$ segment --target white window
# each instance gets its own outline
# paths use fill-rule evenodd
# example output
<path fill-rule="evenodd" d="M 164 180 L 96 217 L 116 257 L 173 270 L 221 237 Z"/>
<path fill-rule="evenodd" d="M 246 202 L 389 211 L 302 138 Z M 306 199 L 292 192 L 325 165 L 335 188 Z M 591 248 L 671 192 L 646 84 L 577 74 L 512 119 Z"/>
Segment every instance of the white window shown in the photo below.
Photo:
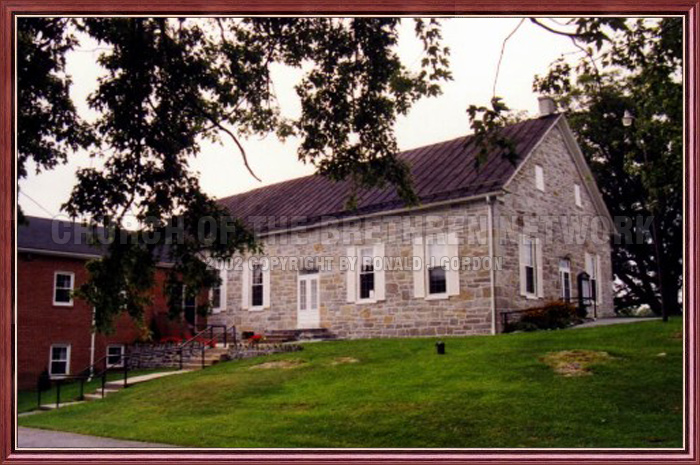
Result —
<path fill-rule="evenodd" d="M 251 281 L 251 307 L 263 307 L 263 290 L 264 286 L 263 279 L 263 268 L 261 264 L 255 264 L 252 266 Z"/>
<path fill-rule="evenodd" d="M 536 250 L 535 242 L 529 238 L 525 238 L 523 243 L 524 251 L 524 262 L 526 293 L 529 294 L 536 294 L 536 258 L 535 254 Z"/>
<path fill-rule="evenodd" d="M 413 270 L 414 286 L 414 296 L 418 298 L 433 299 L 446 299 L 452 296 L 460 294 L 459 273 L 459 267 L 452 266 L 459 261 L 459 242 L 456 233 L 443 234 L 415 238 L 413 248 L 413 256 L 420 258 L 420 266 Z"/>
<path fill-rule="evenodd" d="M 521 235 L 520 246 L 520 275 L 521 295 L 531 298 L 543 297 L 543 268 L 541 244 L 539 239 Z"/>
<path fill-rule="evenodd" d="M 72 306 L 73 304 L 74 273 L 70 272 L 64 272 L 60 271 L 55 273 L 54 278 L 53 306 Z"/>
<path fill-rule="evenodd" d="M 586 253 L 585 256 L 585 270 L 590 279 L 590 295 L 597 303 L 601 303 L 601 298 L 599 285 L 600 263 L 598 255 Z"/>
<path fill-rule="evenodd" d="M 426 263 L 428 274 L 428 295 L 443 295 L 447 293 L 447 268 L 444 261 L 449 259 L 446 248 L 446 244 L 440 244 L 434 243 L 427 246 L 428 252 L 428 262 Z"/>
<path fill-rule="evenodd" d="M 574 189 L 575 201 L 576 206 L 581 207 L 582 205 L 581 191 L 581 187 L 579 184 L 575 183 L 574 185 Z"/>
<path fill-rule="evenodd" d="M 535 178 L 536 188 L 541 191 L 545 191 L 544 177 L 543 170 L 542 166 L 538 165 L 535 165 Z"/>
<path fill-rule="evenodd" d="M 570 259 L 566 258 L 560 259 L 559 269 L 561 292 L 561 298 L 566 302 L 570 302 L 572 297 L 571 290 L 571 266 Z"/>
<path fill-rule="evenodd" d="M 375 296 L 375 281 L 374 258 L 374 247 L 364 247 L 360 249 L 359 278 L 359 300 L 372 300 Z"/>
<path fill-rule="evenodd" d="M 210 290 L 210 302 L 212 310 L 212 313 L 218 313 L 226 307 L 226 269 L 219 269 L 215 271 L 218 273 L 218 277 L 221 279 L 221 283 L 217 285 L 212 286 Z"/>
<path fill-rule="evenodd" d="M 243 309 L 247 309 L 257 311 L 270 307 L 270 270 L 269 263 L 265 257 L 260 259 L 243 261 L 241 304 Z"/>
<path fill-rule="evenodd" d="M 70 373 L 70 344 L 53 344 L 50 349 L 49 373 L 51 377 L 59 377 L 67 375 Z"/>
<path fill-rule="evenodd" d="M 347 302 L 353 302 L 364 303 L 380 301 L 385 299 L 385 274 L 383 265 L 384 251 L 384 244 L 377 244 L 376 245 L 353 247 L 347 248 L 347 256 L 349 265 L 346 282 L 347 288 Z"/>
<path fill-rule="evenodd" d="M 124 360 L 125 346 L 120 344 L 113 344 L 107 346 L 107 366 L 115 368 L 124 366 Z"/>

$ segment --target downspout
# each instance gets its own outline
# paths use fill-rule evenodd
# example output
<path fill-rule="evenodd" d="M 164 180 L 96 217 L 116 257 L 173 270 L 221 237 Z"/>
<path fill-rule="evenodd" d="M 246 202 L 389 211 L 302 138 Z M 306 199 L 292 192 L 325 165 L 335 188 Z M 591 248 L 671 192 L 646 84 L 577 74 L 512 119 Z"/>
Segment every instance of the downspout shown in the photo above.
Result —
<path fill-rule="evenodd" d="M 491 309 L 491 334 L 496 335 L 496 307 L 495 284 L 494 244 L 493 221 L 493 201 L 491 195 L 486 195 L 486 201 L 488 208 L 488 243 L 489 251 L 490 265 Z"/>

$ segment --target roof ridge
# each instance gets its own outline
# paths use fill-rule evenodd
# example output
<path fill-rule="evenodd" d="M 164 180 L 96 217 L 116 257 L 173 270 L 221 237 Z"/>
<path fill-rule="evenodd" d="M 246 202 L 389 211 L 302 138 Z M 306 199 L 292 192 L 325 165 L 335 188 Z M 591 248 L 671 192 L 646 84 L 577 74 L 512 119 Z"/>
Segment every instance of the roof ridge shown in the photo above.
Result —
<path fill-rule="evenodd" d="M 225 202 L 236 197 L 250 195 L 258 191 L 268 189 L 274 187 L 278 187 L 299 182 L 317 177 L 327 180 L 330 182 L 338 184 L 348 182 L 344 180 L 340 181 L 334 181 L 318 173 L 315 173 L 298 177 L 273 183 L 268 185 L 258 187 L 245 191 L 217 199 L 220 202 Z M 423 145 L 400 151 L 396 156 L 401 158 L 426 149 L 448 144 L 453 143 L 461 139 L 466 143 L 470 139 L 474 137 L 474 134 L 468 134 L 437 142 Z M 531 123 L 538 120 L 550 119 L 555 120 L 561 113 L 553 113 L 551 114 L 539 116 L 520 121 L 504 126 L 498 129 L 504 130 L 516 127 L 527 123 Z"/>

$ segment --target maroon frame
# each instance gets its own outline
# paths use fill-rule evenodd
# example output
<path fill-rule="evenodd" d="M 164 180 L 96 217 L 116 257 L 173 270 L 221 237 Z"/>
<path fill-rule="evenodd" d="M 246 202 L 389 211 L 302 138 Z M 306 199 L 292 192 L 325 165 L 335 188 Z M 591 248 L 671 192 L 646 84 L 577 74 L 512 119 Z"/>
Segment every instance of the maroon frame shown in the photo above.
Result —
<path fill-rule="evenodd" d="M 336 0 L 242 0 L 238 1 L 154 0 L 0 0 L 1 17 L 0 36 L 0 213 L 2 220 L 0 231 L 0 386 L 0 464 L 69 463 L 75 465 L 97 461 L 107 463 L 146 462 L 157 464 L 208 462 L 290 463 L 399 462 L 427 463 L 436 461 L 486 463 L 544 462 L 559 463 L 604 463 L 621 461 L 665 464 L 671 462 L 698 463 L 697 394 L 697 342 L 698 232 L 695 228 L 698 217 L 698 130 L 699 87 L 697 78 L 700 54 L 698 45 L 700 0 L 575 0 L 478 0 L 388 0 L 379 5 L 367 1 L 343 2 Z M 685 236 L 685 327 L 686 413 L 685 450 L 676 452 L 645 450 L 583 450 L 579 451 L 515 450 L 345 450 L 309 451 L 292 449 L 247 451 L 228 450 L 114 451 L 15 451 L 15 416 L 13 403 L 14 285 L 14 230 L 15 200 L 13 107 L 13 56 L 14 14 L 42 14 L 213 14 L 217 13 L 256 14 L 367 14 L 441 15 L 552 14 L 683 14 L 686 19 L 686 69 Z"/>

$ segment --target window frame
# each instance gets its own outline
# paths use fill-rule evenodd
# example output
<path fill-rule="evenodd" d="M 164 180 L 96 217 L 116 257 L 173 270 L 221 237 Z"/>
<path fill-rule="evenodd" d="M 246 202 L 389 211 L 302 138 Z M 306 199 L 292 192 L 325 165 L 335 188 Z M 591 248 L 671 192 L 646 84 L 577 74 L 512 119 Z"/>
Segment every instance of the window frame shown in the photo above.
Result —
<path fill-rule="evenodd" d="M 528 236 L 523 236 L 523 247 L 529 242 L 530 264 L 523 263 L 525 286 L 525 296 L 528 298 L 538 298 L 538 277 L 537 249 L 537 243 L 536 239 Z M 528 289 L 528 278 L 527 269 L 532 268 L 532 293 Z"/>
<path fill-rule="evenodd" d="M 546 192 L 545 191 L 544 171 L 542 165 L 536 164 L 535 167 L 535 185 L 536 189 L 542 192 Z"/>
<path fill-rule="evenodd" d="M 265 291 L 264 287 L 265 283 L 265 279 L 264 275 L 265 271 L 263 267 L 262 263 L 253 263 L 250 268 L 250 276 L 249 289 L 250 293 L 249 298 L 249 310 L 253 310 L 255 311 L 264 309 L 265 299 Z M 260 287 L 260 304 L 256 306 L 254 302 L 255 294 L 253 291 L 255 287 Z M 260 270 L 260 282 L 258 283 L 255 282 L 255 272 L 256 268 Z"/>
<path fill-rule="evenodd" d="M 581 185 L 578 183 L 574 183 L 574 197 L 576 207 L 583 207 L 581 191 Z"/>
<path fill-rule="evenodd" d="M 125 344 L 120 344 L 114 343 L 116 344 L 108 344 L 105 351 L 106 359 L 106 363 L 107 367 L 112 368 L 124 368 L 124 357 L 126 349 Z M 120 362 L 116 364 L 109 363 L 110 351 L 111 348 L 120 348 L 120 352 L 119 356 L 120 358 Z"/>
<path fill-rule="evenodd" d="M 598 271 L 600 266 L 598 254 L 587 253 L 585 257 L 587 261 L 590 257 L 590 268 L 589 263 L 585 263 L 586 271 L 589 275 L 589 289 L 590 297 L 594 302 L 599 303 L 601 302 Z"/>
<path fill-rule="evenodd" d="M 54 271 L 53 286 L 52 302 L 53 306 L 72 307 L 74 304 L 73 294 L 75 287 L 75 273 L 67 271 Z M 62 290 L 68 289 L 70 293 L 70 300 L 67 302 L 56 301 L 56 292 L 59 288 L 57 287 L 57 279 L 58 275 L 63 275 L 70 276 L 70 288 L 60 288 Z"/>
<path fill-rule="evenodd" d="M 48 370 L 50 378 L 54 379 L 58 379 L 66 377 L 70 374 L 71 345 L 66 343 L 56 343 L 50 345 L 49 358 L 49 365 Z M 53 354 L 54 348 L 66 348 L 66 360 L 58 359 L 54 359 Z M 53 373 L 53 362 L 65 362 L 66 366 L 64 373 L 57 374 Z"/>
<path fill-rule="evenodd" d="M 445 299 L 449 297 L 448 290 L 448 271 L 446 267 L 442 266 L 440 261 L 444 258 L 448 258 L 447 244 L 440 244 L 437 240 L 437 236 L 435 236 L 432 243 L 426 244 L 427 253 L 426 274 L 425 279 L 426 285 L 425 300 Z M 442 268 L 444 275 L 444 292 L 431 292 L 431 271 L 437 268 Z M 434 252 L 430 249 L 433 247 L 439 248 L 442 252 L 443 257 L 435 257 Z"/>
<path fill-rule="evenodd" d="M 367 246 L 359 246 L 357 250 L 358 264 L 357 268 L 356 279 L 357 284 L 356 289 L 357 294 L 356 299 L 356 303 L 373 303 L 377 302 L 376 296 L 377 286 L 377 271 L 374 265 L 375 249 L 373 245 Z M 372 274 L 372 287 L 369 292 L 369 296 L 364 298 L 362 296 L 362 276 Z M 363 270 L 363 251 L 369 251 L 370 254 L 372 270 L 369 272 Z"/>
<path fill-rule="evenodd" d="M 227 278 L 226 269 L 216 268 L 215 270 L 221 280 L 220 284 L 209 289 L 209 302 L 211 307 L 212 313 L 219 313 L 226 308 L 226 284 Z M 219 304 L 216 306 L 214 306 L 214 294 L 215 290 L 218 290 L 219 296 Z"/>
<path fill-rule="evenodd" d="M 565 257 L 560 259 L 559 264 L 559 271 L 561 294 L 561 298 L 566 302 L 570 302 L 573 296 L 572 291 L 571 268 L 571 260 Z M 568 283 L 568 301 L 567 299 L 566 292 L 565 283 Z M 567 262 L 567 267 L 563 266 L 563 262 Z M 568 275 L 566 279 L 564 275 Z"/>

